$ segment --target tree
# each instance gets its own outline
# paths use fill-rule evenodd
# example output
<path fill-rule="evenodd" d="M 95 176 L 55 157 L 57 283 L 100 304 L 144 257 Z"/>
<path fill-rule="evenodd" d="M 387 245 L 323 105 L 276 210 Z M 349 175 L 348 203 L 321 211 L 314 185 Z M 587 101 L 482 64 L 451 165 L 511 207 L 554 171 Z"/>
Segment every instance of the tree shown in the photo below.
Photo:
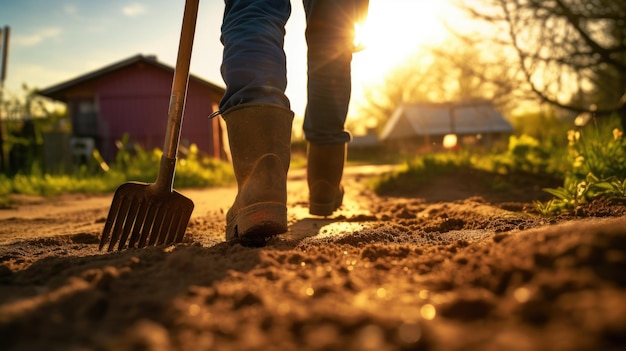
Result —
<path fill-rule="evenodd" d="M 411 56 L 402 64 L 392 69 L 382 82 L 368 87 L 365 92 L 365 99 L 359 107 L 359 114 L 375 120 L 379 131 L 383 129 L 386 122 L 401 104 L 429 102 L 469 102 L 478 100 L 491 102 L 502 111 L 510 109 L 518 91 L 515 77 L 520 74 L 507 60 L 504 56 L 469 45 L 464 42 L 454 40 L 435 47 L 425 48 Z"/>
<path fill-rule="evenodd" d="M 5 117 L 2 122 L 6 137 L 3 141 L 3 154 L 8 156 L 9 169 L 2 169 L 3 173 L 7 170 L 12 174 L 18 171 L 27 171 L 38 158 L 43 141 L 41 132 L 58 131 L 69 131 L 70 125 L 67 121 L 67 113 L 61 105 L 37 94 L 37 90 L 29 88 L 26 84 L 22 84 L 22 94 L 5 94 L 0 102 L 0 107 Z"/>
<path fill-rule="evenodd" d="M 489 39 L 492 45 L 498 45 L 503 51 L 512 48 L 525 82 L 525 87 L 543 102 L 575 112 L 593 112 L 599 115 L 621 113 L 622 123 L 626 127 L 626 2 L 622 0 L 457 0 L 456 5 L 475 19 L 491 25 L 494 34 Z M 464 34 L 464 39 L 476 43 L 484 41 L 484 36 L 471 37 Z"/>

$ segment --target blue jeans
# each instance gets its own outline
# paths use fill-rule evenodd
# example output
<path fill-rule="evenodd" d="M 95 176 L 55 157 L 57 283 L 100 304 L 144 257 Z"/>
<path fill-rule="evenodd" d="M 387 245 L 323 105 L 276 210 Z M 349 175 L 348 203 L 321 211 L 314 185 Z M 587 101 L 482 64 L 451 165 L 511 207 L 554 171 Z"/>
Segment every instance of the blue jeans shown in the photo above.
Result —
<path fill-rule="evenodd" d="M 225 11 L 223 20 L 221 40 L 224 46 L 224 51 L 221 72 L 226 85 L 226 92 L 220 104 L 220 110 L 224 111 L 236 105 L 247 103 L 271 103 L 290 108 L 290 103 L 285 94 L 286 84 L 286 58 L 283 48 L 286 23 L 291 13 L 290 0 L 225 0 Z M 307 103 L 304 122 L 305 138 L 312 143 L 323 144 L 344 143 L 350 140 L 350 135 L 344 128 L 351 92 L 351 72 L 350 68 L 354 46 L 354 24 L 362 13 L 363 0 L 303 0 L 307 25 L 305 34 L 308 47 L 308 68 Z"/>

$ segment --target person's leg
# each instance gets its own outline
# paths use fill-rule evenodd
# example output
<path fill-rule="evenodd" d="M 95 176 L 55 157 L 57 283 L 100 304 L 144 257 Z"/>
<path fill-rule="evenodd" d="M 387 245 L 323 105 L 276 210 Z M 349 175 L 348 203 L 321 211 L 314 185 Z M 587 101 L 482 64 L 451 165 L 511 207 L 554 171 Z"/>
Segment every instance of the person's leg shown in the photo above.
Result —
<path fill-rule="evenodd" d="M 305 138 L 308 142 L 307 159 L 307 177 L 309 189 L 309 212 L 315 215 L 328 216 L 341 206 L 344 194 L 341 182 L 346 155 L 346 146 L 351 138 L 349 133 L 344 128 L 351 92 L 351 63 L 354 46 L 354 26 L 358 16 L 357 1 L 309 0 L 303 0 L 307 19 L 306 37 L 308 48 L 308 99 L 304 123 Z"/>
<path fill-rule="evenodd" d="M 290 142 L 293 113 L 289 108 L 289 102 L 284 93 L 286 85 L 286 74 L 285 55 L 283 50 L 284 26 L 290 14 L 290 0 L 227 0 L 222 28 L 222 42 L 224 46 L 222 73 L 226 86 L 226 93 L 220 104 L 220 111 L 226 123 L 234 170 L 238 186 L 238 193 L 226 216 L 226 240 L 257 246 L 264 245 L 267 238 L 287 231 L 286 176 L 290 161 Z"/>
<path fill-rule="evenodd" d="M 268 238 L 287 231 L 287 173 L 290 162 L 290 150 L 293 112 L 279 105 L 264 103 L 246 103 L 231 108 L 222 114 L 226 123 L 233 166 L 238 186 L 238 192 L 233 204 L 226 214 L 226 240 L 237 241 L 249 246 L 263 246 Z"/>
<path fill-rule="evenodd" d="M 329 144 L 344 143 L 350 141 L 350 135 L 344 128 L 351 91 L 351 63 L 354 46 L 354 26 L 357 16 L 355 1 L 345 0 L 341 1 L 327 0 L 303 0 L 307 23 L 306 31 L 308 68 L 307 105 L 305 113 L 304 131 L 306 139 L 310 142 L 318 144 Z"/>
<path fill-rule="evenodd" d="M 284 43 L 285 25 L 291 13 L 291 6 L 289 0 L 226 0 L 222 28 L 221 41 L 224 47 L 221 69 L 222 76 L 226 84 L 226 91 L 220 103 L 220 111 L 225 111 L 232 107 L 245 103 L 268 103 L 280 105 L 289 108 L 289 101 L 284 94 L 287 82 L 286 73 L 286 57 L 283 49 Z"/>

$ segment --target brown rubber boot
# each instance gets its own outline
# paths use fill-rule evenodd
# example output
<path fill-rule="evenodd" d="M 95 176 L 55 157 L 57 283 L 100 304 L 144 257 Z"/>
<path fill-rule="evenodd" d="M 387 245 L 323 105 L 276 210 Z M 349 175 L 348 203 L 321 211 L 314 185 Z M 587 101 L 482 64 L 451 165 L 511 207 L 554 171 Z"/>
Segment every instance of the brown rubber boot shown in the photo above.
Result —
<path fill-rule="evenodd" d="M 307 156 L 307 178 L 309 189 L 309 213 L 314 215 L 323 216 L 329 216 L 342 205 L 344 191 L 341 182 L 346 155 L 347 143 L 333 144 L 318 144 L 308 143 Z"/>
<path fill-rule="evenodd" d="M 287 231 L 287 210 L 286 206 L 287 194 L 286 182 L 290 159 L 290 150 L 293 112 L 281 106 L 268 104 L 244 104 L 231 108 L 222 114 L 226 123 L 234 170 L 238 186 L 238 193 L 232 206 L 228 211 L 226 217 L 226 241 L 239 241 L 242 245 L 253 246 L 264 246 L 267 238 Z"/>

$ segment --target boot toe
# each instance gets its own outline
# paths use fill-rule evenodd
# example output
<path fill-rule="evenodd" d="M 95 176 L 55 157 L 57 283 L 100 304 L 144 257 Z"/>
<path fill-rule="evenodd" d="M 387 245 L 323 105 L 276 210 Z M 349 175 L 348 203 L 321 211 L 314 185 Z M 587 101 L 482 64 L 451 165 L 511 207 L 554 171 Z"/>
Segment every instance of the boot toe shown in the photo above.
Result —
<path fill-rule="evenodd" d="M 277 235 L 287 231 L 287 208 L 283 203 L 265 202 L 251 205 L 241 209 L 235 214 L 231 213 L 227 214 L 226 241 L 237 242 L 244 246 L 259 247 L 265 246 L 267 240 Z"/>

